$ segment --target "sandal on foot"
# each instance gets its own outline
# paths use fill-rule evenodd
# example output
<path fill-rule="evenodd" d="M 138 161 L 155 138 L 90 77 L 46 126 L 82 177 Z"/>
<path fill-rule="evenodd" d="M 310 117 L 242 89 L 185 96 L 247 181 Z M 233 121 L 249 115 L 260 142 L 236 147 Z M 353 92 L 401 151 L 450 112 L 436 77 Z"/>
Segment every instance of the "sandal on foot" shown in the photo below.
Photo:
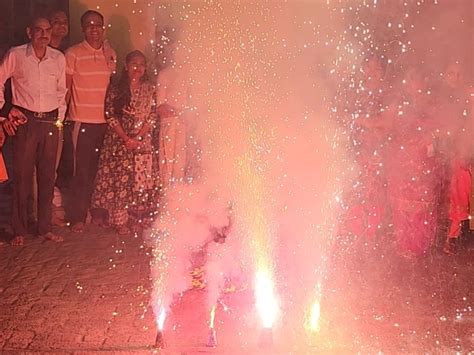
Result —
<path fill-rule="evenodd" d="M 79 223 L 75 223 L 71 228 L 72 232 L 77 233 L 82 233 L 84 230 L 84 223 L 82 222 L 77 222 Z"/>
<path fill-rule="evenodd" d="M 58 242 L 62 242 L 64 241 L 63 237 L 55 234 L 51 232 L 48 232 L 45 234 L 39 236 L 49 241 Z"/>
<path fill-rule="evenodd" d="M 23 246 L 24 244 L 24 236 L 18 235 L 17 234 L 10 242 L 10 244 L 13 246 Z"/>

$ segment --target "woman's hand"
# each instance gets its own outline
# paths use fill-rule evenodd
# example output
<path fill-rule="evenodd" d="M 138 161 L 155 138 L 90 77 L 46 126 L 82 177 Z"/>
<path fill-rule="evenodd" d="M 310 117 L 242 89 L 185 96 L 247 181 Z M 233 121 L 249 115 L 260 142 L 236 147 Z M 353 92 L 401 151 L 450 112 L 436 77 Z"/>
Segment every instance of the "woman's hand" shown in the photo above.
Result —
<path fill-rule="evenodd" d="M 124 144 L 127 149 L 132 151 L 138 149 L 140 145 L 140 143 L 138 140 L 130 138 L 127 138 L 124 142 Z"/>

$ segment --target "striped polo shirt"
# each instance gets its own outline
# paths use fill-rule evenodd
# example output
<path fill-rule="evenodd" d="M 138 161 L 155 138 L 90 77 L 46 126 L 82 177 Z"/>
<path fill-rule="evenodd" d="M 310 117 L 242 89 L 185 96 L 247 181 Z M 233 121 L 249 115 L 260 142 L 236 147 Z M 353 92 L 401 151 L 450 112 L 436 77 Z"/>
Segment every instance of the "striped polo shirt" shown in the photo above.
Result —
<path fill-rule="evenodd" d="M 66 61 L 66 74 L 72 76 L 71 97 L 68 119 L 74 121 L 97 124 L 105 123 L 104 110 L 104 104 L 106 92 L 112 72 L 115 70 L 116 58 L 116 53 L 109 45 L 105 44 L 99 49 L 94 49 L 86 40 L 69 48 L 65 53 Z"/>

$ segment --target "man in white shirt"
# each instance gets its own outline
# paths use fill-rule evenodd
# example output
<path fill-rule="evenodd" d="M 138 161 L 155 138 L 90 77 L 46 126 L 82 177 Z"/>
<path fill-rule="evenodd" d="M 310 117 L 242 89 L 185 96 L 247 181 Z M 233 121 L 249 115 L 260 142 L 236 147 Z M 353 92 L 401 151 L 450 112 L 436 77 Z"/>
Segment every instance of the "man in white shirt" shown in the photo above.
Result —
<path fill-rule="evenodd" d="M 58 135 L 66 109 L 65 97 L 67 90 L 66 86 L 65 59 L 62 53 L 48 46 L 51 38 L 51 26 L 49 21 L 42 17 L 36 17 L 27 28 L 27 34 L 31 42 L 11 49 L 0 66 L 0 107 L 4 106 L 4 84 L 7 79 L 12 78 L 12 99 L 13 107 L 3 125 L 7 133 L 14 136 L 13 147 L 13 191 L 12 224 L 14 236 L 11 245 L 23 245 L 25 236 L 27 232 L 27 204 L 30 191 L 34 167 L 37 169 L 38 197 L 38 235 L 48 240 L 59 242 L 64 239 L 51 231 L 52 200 L 55 174 L 55 165 L 58 141 Z"/>

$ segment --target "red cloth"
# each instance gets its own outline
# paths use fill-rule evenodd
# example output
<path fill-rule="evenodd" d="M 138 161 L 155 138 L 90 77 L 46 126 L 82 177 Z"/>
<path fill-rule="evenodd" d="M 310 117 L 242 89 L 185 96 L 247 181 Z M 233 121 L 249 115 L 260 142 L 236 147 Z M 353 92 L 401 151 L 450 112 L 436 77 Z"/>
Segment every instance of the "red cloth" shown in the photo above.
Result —
<path fill-rule="evenodd" d="M 6 167 L 4 163 L 3 156 L 0 150 L 0 183 L 5 181 L 8 180 L 8 175 L 6 169 Z"/>
<path fill-rule="evenodd" d="M 453 163 L 451 180 L 449 194 L 449 200 L 450 204 L 449 211 L 450 228 L 448 234 L 448 238 L 457 238 L 461 233 L 461 223 L 469 218 L 471 181 L 472 177 L 471 172 L 468 165 L 459 160 L 455 160 Z"/>

